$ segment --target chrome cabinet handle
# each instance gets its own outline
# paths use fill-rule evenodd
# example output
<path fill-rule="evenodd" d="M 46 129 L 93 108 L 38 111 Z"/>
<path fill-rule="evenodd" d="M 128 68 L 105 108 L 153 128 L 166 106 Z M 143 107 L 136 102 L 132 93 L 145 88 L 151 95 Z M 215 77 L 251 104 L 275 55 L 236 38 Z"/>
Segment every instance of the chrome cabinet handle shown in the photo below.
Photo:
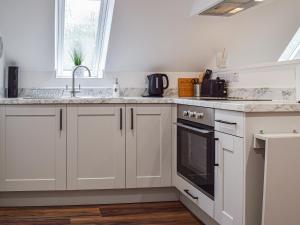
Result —
<path fill-rule="evenodd" d="M 190 190 L 184 190 L 185 193 L 189 195 L 189 196 L 195 200 L 196 200 L 200 199 L 196 196 L 192 195 L 189 191 Z"/>
<path fill-rule="evenodd" d="M 230 122 L 222 120 L 215 120 L 216 122 L 225 124 L 230 125 L 236 125 L 238 124 L 234 122 Z"/>

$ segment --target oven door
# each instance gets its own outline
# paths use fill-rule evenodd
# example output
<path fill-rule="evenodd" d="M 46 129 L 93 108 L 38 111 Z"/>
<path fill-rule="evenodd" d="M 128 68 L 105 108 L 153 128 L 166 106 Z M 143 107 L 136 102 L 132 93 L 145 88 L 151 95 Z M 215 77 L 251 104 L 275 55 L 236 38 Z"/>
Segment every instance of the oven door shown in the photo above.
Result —
<path fill-rule="evenodd" d="M 199 190 L 213 200 L 214 200 L 214 176 L 215 154 L 215 146 L 214 133 L 213 128 L 199 125 L 195 123 L 179 119 L 177 125 L 177 170 L 178 174 L 189 182 Z"/>

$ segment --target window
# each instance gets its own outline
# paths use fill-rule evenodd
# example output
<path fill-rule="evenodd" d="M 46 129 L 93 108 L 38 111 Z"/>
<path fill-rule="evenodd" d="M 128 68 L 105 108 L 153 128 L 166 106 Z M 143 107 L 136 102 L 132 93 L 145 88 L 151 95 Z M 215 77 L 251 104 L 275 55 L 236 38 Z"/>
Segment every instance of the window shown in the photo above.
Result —
<path fill-rule="evenodd" d="M 300 59 L 300 27 L 289 44 L 281 56 L 279 60 L 280 61 L 284 61 Z"/>
<path fill-rule="evenodd" d="M 112 18 L 112 13 L 114 4 L 114 0 L 56 0 L 56 65 L 57 77 L 71 77 L 74 66 L 79 65 L 84 65 L 91 69 L 91 77 L 102 77 L 106 58 L 108 41 L 109 37 Z M 83 71 L 81 73 L 77 73 L 77 76 L 84 77 L 88 77 L 88 73 Z"/>

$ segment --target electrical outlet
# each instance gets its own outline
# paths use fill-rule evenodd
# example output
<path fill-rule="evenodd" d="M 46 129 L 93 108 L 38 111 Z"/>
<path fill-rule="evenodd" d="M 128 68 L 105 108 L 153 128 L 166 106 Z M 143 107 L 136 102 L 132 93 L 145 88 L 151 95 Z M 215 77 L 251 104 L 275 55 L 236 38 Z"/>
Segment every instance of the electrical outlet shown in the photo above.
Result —
<path fill-rule="evenodd" d="M 229 72 L 227 73 L 223 73 L 217 74 L 217 77 L 221 77 L 219 78 L 224 79 L 228 82 L 231 83 L 235 82 L 239 82 L 239 73 L 237 72 Z"/>

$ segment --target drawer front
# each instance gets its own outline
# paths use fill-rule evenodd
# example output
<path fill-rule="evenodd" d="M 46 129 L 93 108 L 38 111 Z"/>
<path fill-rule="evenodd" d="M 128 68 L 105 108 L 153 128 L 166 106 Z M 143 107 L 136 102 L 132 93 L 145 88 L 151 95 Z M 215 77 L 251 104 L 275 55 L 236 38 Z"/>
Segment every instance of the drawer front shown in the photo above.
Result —
<path fill-rule="evenodd" d="M 176 187 L 181 193 L 195 204 L 210 216 L 213 218 L 214 214 L 214 201 L 209 198 L 204 194 L 193 186 L 191 184 L 181 177 L 177 175 L 175 175 L 175 185 Z"/>
<path fill-rule="evenodd" d="M 232 111 L 220 110 L 216 110 L 215 113 L 215 130 L 221 132 L 240 137 L 244 137 L 244 113 Z"/>

